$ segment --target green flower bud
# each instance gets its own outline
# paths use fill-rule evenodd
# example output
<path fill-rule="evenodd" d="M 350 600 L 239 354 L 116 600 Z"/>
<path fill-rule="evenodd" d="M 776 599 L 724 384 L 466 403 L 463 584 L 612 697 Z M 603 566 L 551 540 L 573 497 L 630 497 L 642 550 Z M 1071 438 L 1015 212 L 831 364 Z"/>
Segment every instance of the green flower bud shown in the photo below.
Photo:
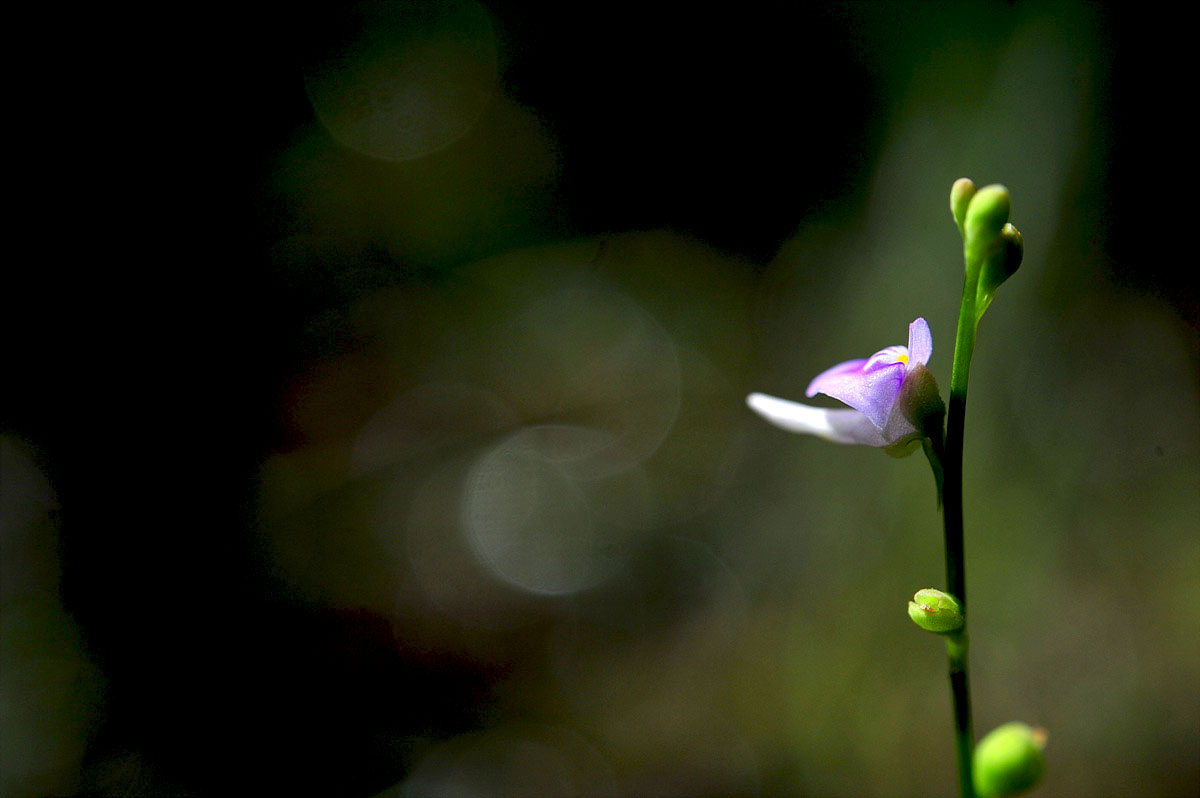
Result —
<path fill-rule="evenodd" d="M 971 235 L 984 234 L 989 240 L 995 238 L 1008 220 L 1011 210 L 1011 198 L 1006 187 L 999 184 L 994 184 L 983 187 L 973 194 L 968 205 L 963 225 Z"/>
<path fill-rule="evenodd" d="M 1006 223 L 986 256 L 980 272 L 976 298 L 976 320 L 980 319 L 992 300 L 997 288 L 1016 272 L 1022 262 L 1024 246 L 1022 234 L 1010 223 Z"/>
<path fill-rule="evenodd" d="M 1006 223 L 1002 228 L 997 244 L 985 263 L 984 268 L 981 272 L 980 289 L 992 292 L 1017 271 L 1023 258 L 1023 238 L 1017 229 L 1010 223 Z"/>
<path fill-rule="evenodd" d="M 968 206 L 971 199 L 976 193 L 976 185 L 968 178 L 960 178 L 953 184 L 950 196 L 950 206 L 953 217 L 962 234 L 964 230 L 964 224 Z"/>
<path fill-rule="evenodd" d="M 995 728 L 977 744 L 974 753 L 974 782 L 977 793 L 983 797 L 1016 795 L 1032 788 L 1040 781 L 1045 772 L 1045 762 L 1042 750 L 1047 740 L 1046 732 L 1018 722 L 1011 722 Z"/>
<path fill-rule="evenodd" d="M 997 183 L 978 190 L 971 198 L 967 208 L 963 224 L 964 252 L 968 270 L 974 264 L 982 264 L 1001 234 L 1011 212 L 1011 200 L 1007 188 Z"/>
<path fill-rule="evenodd" d="M 908 610 L 911 620 L 925 630 L 940 634 L 956 632 L 964 626 L 964 617 L 960 603 L 952 595 L 936 589 L 923 589 L 916 593 L 913 600 L 908 603 Z"/>

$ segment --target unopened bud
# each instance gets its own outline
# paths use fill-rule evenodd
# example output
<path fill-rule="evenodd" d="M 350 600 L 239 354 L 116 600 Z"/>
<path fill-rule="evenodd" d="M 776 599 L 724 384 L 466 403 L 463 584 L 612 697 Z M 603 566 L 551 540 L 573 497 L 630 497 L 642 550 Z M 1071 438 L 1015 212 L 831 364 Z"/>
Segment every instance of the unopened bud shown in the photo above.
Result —
<path fill-rule="evenodd" d="M 1007 188 L 999 184 L 994 184 L 983 187 L 973 194 L 969 202 L 964 221 L 964 225 L 970 234 L 984 233 L 990 240 L 997 235 L 1008 220 L 1011 210 L 1011 199 Z"/>
<path fill-rule="evenodd" d="M 975 313 L 977 322 L 992 300 L 997 289 L 1002 284 L 1017 271 L 1022 261 L 1024 248 L 1023 238 L 1018 230 L 1010 223 L 1006 223 L 1001 230 L 1000 234 L 987 254 L 981 268 L 977 288 Z"/>
<path fill-rule="evenodd" d="M 976 194 L 976 185 L 968 178 L 960 178 L 953 184 L 950 196 L 950 206 L 953 217 L 961 232 L 963 231 L 967 209 L 971 199 Z"/>
<path fill-rule="evenodd" d="M 917 592 L 908 605 L 908 610 L 911 620 L 925 630 L 940 634 L 956 632 L 964 626 L 964 616 L 959 602 L 952 595 L 936 589 L 924 589 Z"/>
<path fill-rule="evenodd" d="M 974 264 L 980 265 L 993 249 L 1011 213 L 1011 200 L 1007 188 L 997 183 L 978 190 L 971 198 L 967 208 L 963 226 L 964 252 L 968 269 Z"/>
<path fill-rule="evenodd" d="M 1047 738 L 1046 731 L 1018 722 L 1010 722 L 994 729 L 977 744 L 974 753 L 974 782 L 977 793 L 985 798 L 1016 795 L 1035 787 L 1045 774 L 1045 763 L 1043 751 Z"/>

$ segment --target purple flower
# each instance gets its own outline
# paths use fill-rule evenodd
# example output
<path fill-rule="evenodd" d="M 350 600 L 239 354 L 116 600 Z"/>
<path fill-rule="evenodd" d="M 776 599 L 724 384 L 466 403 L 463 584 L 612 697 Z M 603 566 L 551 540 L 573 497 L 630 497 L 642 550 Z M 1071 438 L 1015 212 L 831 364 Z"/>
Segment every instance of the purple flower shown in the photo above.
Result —
<path fill-rule="evenodd" d="M 944 409 L 935 380 L 925 366 L 932 353 L 932 338 L 928 324 L 923 318 L 917 318 L 909 327 L 908 346 L 890 346 L 865 359 L 852 360 L 830 368 L 813 379 L 806 392 L 808 398 L 820 393 L 845 402 L 851 409 L 831 409 L 814 407 L 758 393 L 747 396 L 748 406 L 772 424 L 790 431 L 811 434 L 836 442 L 886 448 L 889 453 L 900 455 L 910 453 L 916 443 L 927 437 L 940 439 Z"/>

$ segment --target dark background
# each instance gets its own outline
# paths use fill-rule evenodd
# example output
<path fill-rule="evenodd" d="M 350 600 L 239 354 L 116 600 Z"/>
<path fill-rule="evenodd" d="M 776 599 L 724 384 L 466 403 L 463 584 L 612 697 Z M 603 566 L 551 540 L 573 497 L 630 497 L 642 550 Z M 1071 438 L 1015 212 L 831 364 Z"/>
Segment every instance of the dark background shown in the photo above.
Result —
<path fill-rule="evenodd" d="M 866 620 L 902 601 L 940 568 L 929 481 L 915 462 L 784 436 L 743 411 L 741 396 L 759 389 L 795 398 L 819 369 L 895 342 L 916 314 L 934 324 L 937 376 L 946 385 L 958 279 L 954 232 L 943 199 L 956 176 L 1009 183 L 1030 256 L 984 322 L 976 375 L 977 451 L 993 452 L 995 485 L 968 486 L 967 515 L 999 503 L 1020 523 L 981 519 L 967 551 L 980 575 L 976 665 L 979 732 L 1015 716 L 1051 729 L 1049 795 L 1188 795 L 1200 784 L 1196 693 L 1197 559 L 1196 281 L 1190 264 L 1180 49 L 1170 23 L 1127 8 L 1072 4 L 755 4 L 679 7 L 489 4 L 498 98 L 461 140 L 425 157 L 397 163 L 352 150 L 322 128 L 304 81 L 374 16 L 348 4 L 197 12 L 27 14 L 9 32 L 23 47 L 9 121 L 15 211 L 4 272 L 5 694 L 20 697 L 4 729 L 6 788 L 16 795 L 382 794 L 438 794 L 456 779 L 493 794 L 645 794 L 949 794 L 953 787 L 941 654 L 909 629 Z M 392 397 L 422 385 L 474 379 L 508 406 L 494 425 L 447 410 L 420 419 L 423 451 L 389 462 L 411 503 L 423 480 L 532 424 L 604 422 L 604 412 L 554 393 L 562 373 L 518 352 L 508 366 L 483 344 L 559 282 L 642 307 L 681 351 L 681 449 L 646 461 L 656 506 L 686 505 L 696 491 L 713 493 L 697 513 L 662 512 L 639 526 L 618 578 L 551 596 L 490 582 L 466 616 L 411 593 L 411 548 L 380 572 L 363 508 L 383 489 L 341 473 L 356 434 Z M 317 554 L 299 571 L 279 548 L 279 529 L 299 523 Z M 608 332 L 603 311 L 595 329 L 563 340 L 581 351 Z M 905 681 L 873 665 L 902 640 L 912 653 L 891 654 Z M 673 665 L 644 684 L 627 672 L 666 659 Z M 556 677 L 566 650 L 586 676 Z M 284 524 L 270 508 L 281 493 L 291 509 Z M 1027 79 L 1030 96 L 997 95 Z"/>

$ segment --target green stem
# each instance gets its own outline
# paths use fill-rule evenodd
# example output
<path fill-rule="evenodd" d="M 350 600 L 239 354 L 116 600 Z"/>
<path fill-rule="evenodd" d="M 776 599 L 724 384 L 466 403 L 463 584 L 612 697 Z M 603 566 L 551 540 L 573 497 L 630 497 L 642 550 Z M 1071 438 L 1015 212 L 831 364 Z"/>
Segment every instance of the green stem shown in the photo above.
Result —
<path fill-rule="evenodd" d="M 968 280 L 964 290 L 957 331 L 950 387 L 943 465 L 944 471 L 944 514 L 946 557 L 947 590 L 958 599 L 965 609 L 967 601 L 965 583 L 963 544 L 962 478 L 965 409 L 970 365 L 974 347 L 976 326 L 975 311 L 975 281 Z"/>
<path fill-rule="evenodd" d="M 955 744 L 960 797 L 965 798 L 975 798 L 972 769 L 974 742 L 972 725 L 967 666 L 967 639 L 964 631 L 947 639 L 947 650 L 949 661 L 949 671 L 953 703 L 955 727 Z"/>
<path fill-rule="evenodd" d="M 944 473 L 944 500 L 943 509 L 947 591 L 959 600 L 965 617 L 969 619 L 966 593 L 963 538 L 962 480 L 964 423 L 969 367 L 974 347 L 976 327 L 975 301 L 978 270 L 968 269 L 958 323 L 950 389 L 943 463 Z M 967 628 L 964 623 L 962 631 L 947 642 L 960 792 L 961 798 L 974 798 L 972 759 L 974 743 L 967 669 Z"/>

